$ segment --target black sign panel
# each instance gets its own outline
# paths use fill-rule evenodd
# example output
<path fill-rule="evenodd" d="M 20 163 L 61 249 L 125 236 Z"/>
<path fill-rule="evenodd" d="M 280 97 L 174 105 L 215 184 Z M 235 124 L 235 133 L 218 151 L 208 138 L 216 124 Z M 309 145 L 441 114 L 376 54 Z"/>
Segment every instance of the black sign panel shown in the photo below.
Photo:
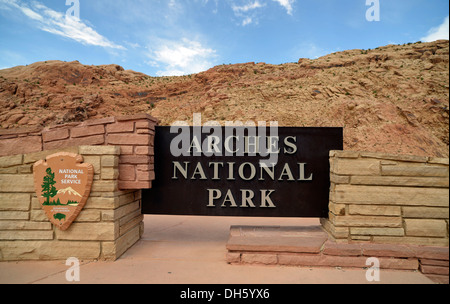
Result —
<path fill-rule="evenodd" d="M 155 138 L 155 168 L 156 178 L 151 189 L 142 191 L 143 214 L 193 215 L 204 216 L 287 217 L 328 217 L 328 212 L 330 179 L 329 150 L 343 150 L 343 128 L 297 128 L 279 127 L 275 136 L 267 130 L 267 134 L 263 134 L 256 128 L 219 128 L 221 136 L 212 136 L 213 132 L 202 134 L 200 128 L 187 127 L 183 130 L 189 132 L 188 150 L 183 150 L 185 155 L 174 156 L 171 147 L 181 147 L 180 135 L 170 133 L 170 127 L 157 127 Z M 263 155 L 259 154 L 258 144 L 266 149 Z"/>

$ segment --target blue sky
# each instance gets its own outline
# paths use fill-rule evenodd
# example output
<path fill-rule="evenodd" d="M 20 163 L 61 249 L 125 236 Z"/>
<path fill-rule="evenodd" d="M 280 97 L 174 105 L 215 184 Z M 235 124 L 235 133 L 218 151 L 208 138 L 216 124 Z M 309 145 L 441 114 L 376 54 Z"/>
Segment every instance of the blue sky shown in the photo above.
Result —
<path fill-rule="evenodd" d="M 212 0 L 0 0 L 0 69 L 47 60 L 79 61 L 87 65 L 115 64 L 153 76 L 183 75 L 199 72 L 220 64 L 255 62 L 278 64 L 296 61 L 300 58 L 316 58 L 333 52 L 351 49 L 367 49 L 385 45 L 434 40 L 441 38 L 448 39 L 449 3 L 445 0 Z M 379 21 L 368 21 L 366 15 L 376 16 L 375 11 L 379 13 Z"/>

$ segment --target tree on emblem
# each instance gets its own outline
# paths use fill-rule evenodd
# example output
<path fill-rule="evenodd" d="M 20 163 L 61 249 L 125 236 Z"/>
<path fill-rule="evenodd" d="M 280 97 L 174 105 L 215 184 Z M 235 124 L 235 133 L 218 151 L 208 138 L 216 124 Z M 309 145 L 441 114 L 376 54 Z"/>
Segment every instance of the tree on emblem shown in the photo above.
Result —
<path fill-rule="evenodd" d="M 51 168 L 46 169 L 47 174 L 44 178 L 42 186 L 42 195 L 45 199 L 46 197 L 46 202 L 43 204 L 47 206 L 50 205 L 50 198 L 56 197 L 57 193 L 57 189 L 53 186 L 56 184 L 55 177 L 55 173 L 52 172 Z"/>

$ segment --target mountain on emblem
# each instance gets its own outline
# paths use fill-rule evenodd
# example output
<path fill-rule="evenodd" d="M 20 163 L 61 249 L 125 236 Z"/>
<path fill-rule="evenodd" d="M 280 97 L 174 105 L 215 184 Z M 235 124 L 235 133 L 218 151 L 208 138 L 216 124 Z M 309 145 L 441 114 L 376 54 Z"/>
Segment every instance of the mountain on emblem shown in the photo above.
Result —
<path fill-rule="evenodd" d="M 62 195 L 67 194 L 72 195 L 80 197 L 82 197 L 82 195 L 80 194 L 71 187 L 67 187 L 69 188 L 59 190 L 57 193 L 58 194 L 64 194 Z"/>

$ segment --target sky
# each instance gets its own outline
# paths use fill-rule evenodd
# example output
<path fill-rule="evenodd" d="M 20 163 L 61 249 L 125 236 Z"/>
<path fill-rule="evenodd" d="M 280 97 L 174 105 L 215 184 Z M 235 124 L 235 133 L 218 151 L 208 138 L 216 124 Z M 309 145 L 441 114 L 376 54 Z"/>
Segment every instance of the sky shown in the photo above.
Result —
<path fill-rule="evenodd" d="M 449 39 L 449 0 L 188 0 L 0 0 L 0 69 L 47 60 L 78 61 L 87 65 L 115 64 L 153 76 L 177 76 L 201 72 L 217 65 L 251 62 L 263 62 L 273 64 L 297 62 L 299 58 L 317 58 L 330 53 L 352 49 L 372 49 L 383 45 Z"/>

